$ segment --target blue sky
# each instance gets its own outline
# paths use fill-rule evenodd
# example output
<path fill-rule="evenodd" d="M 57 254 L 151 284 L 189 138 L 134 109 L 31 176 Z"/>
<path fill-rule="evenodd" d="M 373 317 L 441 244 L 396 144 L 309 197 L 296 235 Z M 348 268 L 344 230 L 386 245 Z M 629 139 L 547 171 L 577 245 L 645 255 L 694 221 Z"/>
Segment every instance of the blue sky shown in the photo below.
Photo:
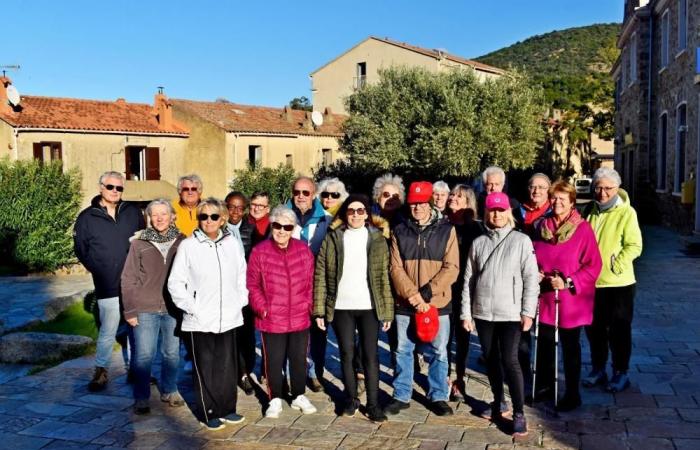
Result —
<path fill-rule="evenodd" d="M 149 0 L 133 1 L 55 1 L 3 0 L 3 43 L 0 52 L 0 65 L 21 64 L 21 71 L 8 73 L 21 93 L 26 94 L 112 100 L 121 97 L 137 102 L 151 102 L 157 86 L 162 85 L 170 97 L 208 100 L 223 97 L 237 103 L 282 106 L 295 96 L 310 96 L 309 73 L 371 34 L 430 48 L 442 48 L 462 57 L 476 57 L 534 35 L 576 26 L 621 21 L 623 0 L 557 0 L 449 1 L 431 0 L 322 2 L 206 0 L 197 2 Z"/>

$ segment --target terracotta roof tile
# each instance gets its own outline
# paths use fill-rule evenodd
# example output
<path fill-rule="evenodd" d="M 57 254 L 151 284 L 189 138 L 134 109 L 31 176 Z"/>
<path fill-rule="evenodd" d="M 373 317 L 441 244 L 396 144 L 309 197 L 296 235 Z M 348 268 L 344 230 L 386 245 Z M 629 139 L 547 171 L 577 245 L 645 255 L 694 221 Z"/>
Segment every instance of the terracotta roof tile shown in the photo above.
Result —
<path fill-rule="evenodd" d="M 175 107 L 180 107 L 229 132 L 255 132 L 281 134 L 313 135 L 322 136 L 342 136 L 341 125 L 347 116 L 339 114 L 331 114 L 332 120 L 325 116 L 323 125 L 314 129 L 304 125 L 308 122 L 306 111 L 229 103 L 225 102 L 208 102 L 177 99 L 170 99 Z M 292 115 L 289 121 L 285 116 L 285 111 Z"/>
<path fill-rule="evenodd" d="M 34 96 L 22 96 L 21 111 L 8 114 L 0 114 L 1 119 L 16 127 L 98 131 L 161 134 L 188 134 L 188 129 L 183 124 L 174 123 L 170 130 L 159 129 L 152 105 L 135 103 L 128 103 L 120 99 L 115 102 L 78 99 Z"/>

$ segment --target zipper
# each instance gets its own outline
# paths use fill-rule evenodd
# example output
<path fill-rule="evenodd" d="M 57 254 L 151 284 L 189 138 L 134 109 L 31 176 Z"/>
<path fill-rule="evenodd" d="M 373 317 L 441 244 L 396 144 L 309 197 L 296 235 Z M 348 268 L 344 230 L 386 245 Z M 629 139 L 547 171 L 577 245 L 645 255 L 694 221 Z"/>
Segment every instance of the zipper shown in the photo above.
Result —
<path fill-rule="evenodd" d="M 219 332 L 220 334 L 222 329 L 223 303 L 223 283 L 222 274 L 221 261 L 219 255 L 218 248 L 218 244 L 214 244 L 215 251 L 217 258 L 218 265 L 219 271 L 219 282 L 220 286 L 219 290 L 220 302 L 220 323 Z"/>
<path fill-rule="evenodd" d="M 288 261 L 288 248 L 282 250 L 284 257 L 285 270 L 287 275 L 288 285 L 289 286 L 288 291 L 288 300 L 289 314 L 287 315 L 288 321 L 288 328 L 286 329 L 291 329 L 291 322 L 292 300 L 292 293 L 291 291 L 292 287 Z"/>

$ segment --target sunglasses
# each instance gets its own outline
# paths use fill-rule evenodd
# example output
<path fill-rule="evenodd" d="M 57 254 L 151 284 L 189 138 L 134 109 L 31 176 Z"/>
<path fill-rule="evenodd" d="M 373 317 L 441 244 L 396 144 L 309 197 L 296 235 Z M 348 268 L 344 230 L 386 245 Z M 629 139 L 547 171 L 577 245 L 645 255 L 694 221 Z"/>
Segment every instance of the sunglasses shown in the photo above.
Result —
<path fill-rule="evenodd" d="M 311 193 L 309 190 L 300 190 L 294 189 L 293 192 L 293 196 L 299 196 L 310 197 Z"/>
<path fill-rule="evenodd" d="M 114 185 L 110 184 L 104 185 L 103 183 L 103 187 L 107 190 L 110 191 L 115 190 L 118 192 L 122 192 L 124 191 L 124 187 L 119 185 Z"/>
<path fill-rule="evenodd" d="M 400 197 L 398 193 L 390 194 L 392 193 L 386 192 L 382 192 L 382 197 L 386 199 L 392 198 L 397 199 Z"/>
<path fill-rule="evenodd" d="M 361 216 L 366 214 L 366 210 L 363 206 L 359 208 L 348 208 L 347 211 L 347 215 L 350 216 L 357 215 Z"/>
<path fill-rule="evenodd" d="M 212 221 L 217 221 L 221 218 L 220 214 L 215 213 L 210 215 L 203 213 L 197 215 L 197 219 L 200 221 L 205 221 L 210 218 L 211 218 Z"/>
<path fill-rule="evenodd" d="M 323 192 L 320 194 L 321 198 L 326 199 L 330 197 L 331 198 L 335 199 L 339 199 L 341 195 L 339 192 Z"/>
<path fill-rule="evenodd" d="M 288 232 L 294 231 L 293 230 L 295 226 L 291 224 L 282 224 L 277 222 L 273 222 L 272 221 L 271 226 L 274 230 L 279 230 L 283 229 Z"/>
<path fill-rule="evenodd" d="M 181 192 L 197 192 L 198 190 L 198 188 L 194 187 L 181 187 Z"/>

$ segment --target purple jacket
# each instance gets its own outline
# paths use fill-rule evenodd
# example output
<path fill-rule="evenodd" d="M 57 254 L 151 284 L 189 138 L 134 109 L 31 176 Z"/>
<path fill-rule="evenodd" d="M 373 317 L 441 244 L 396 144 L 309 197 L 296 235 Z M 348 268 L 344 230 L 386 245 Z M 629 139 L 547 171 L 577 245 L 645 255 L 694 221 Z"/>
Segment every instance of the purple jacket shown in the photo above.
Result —
<path fill-rule="evenodd" d="M 249 292 L 249 303 L 256 317 L 255 322 L 256 328 L 266 333 L 285 333 L 303 330 L 310 327 L 313 298 L 314 258 L 307 245 L 299 240 L 291 238 L 286 250 L 280 249 L 270 238 L 255 246 L 250 256 L 247 272 L 247 285 Z"/>
<path fill-rule="evenodd" d="M 565 277 L 571 277 L 575 289 L 565 289 L 560 291 L 559 326 L 563 328 L 573 328 L 591 324 L 593 315 L 595 284 L 602 267 L 602 261 L 594 233 L 589 223 L 585 221 L 579 224 L 572 237 L 566 242 L 555 244 L 538 239 L 534 241 L 534 248 L 539 269 L 547 275 L 558 269 Z M 554 325 L 555 312 L 554 297 L 554 291 L 550 290 L 541 292 L 539 306 L 540 322 L 549 325 Z"/>

